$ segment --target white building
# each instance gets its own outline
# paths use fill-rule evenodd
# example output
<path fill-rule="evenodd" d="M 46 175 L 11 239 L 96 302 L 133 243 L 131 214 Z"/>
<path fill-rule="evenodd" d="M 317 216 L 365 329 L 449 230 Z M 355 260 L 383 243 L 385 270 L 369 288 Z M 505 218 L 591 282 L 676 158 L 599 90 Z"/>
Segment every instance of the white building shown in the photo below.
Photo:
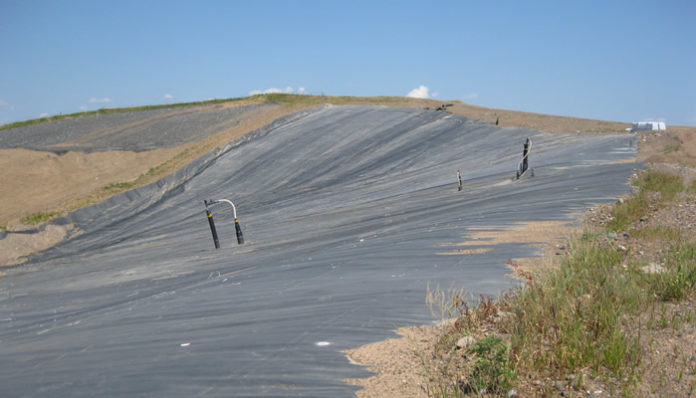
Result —
<path fill-rule="evenodd" d="M 626 130 L 631 131 L 666 131 L 666 126 L 665 122 L 651 121 L 644 121 L 642 122 L 637 122 L 633 123 L 632 127 Z"/>

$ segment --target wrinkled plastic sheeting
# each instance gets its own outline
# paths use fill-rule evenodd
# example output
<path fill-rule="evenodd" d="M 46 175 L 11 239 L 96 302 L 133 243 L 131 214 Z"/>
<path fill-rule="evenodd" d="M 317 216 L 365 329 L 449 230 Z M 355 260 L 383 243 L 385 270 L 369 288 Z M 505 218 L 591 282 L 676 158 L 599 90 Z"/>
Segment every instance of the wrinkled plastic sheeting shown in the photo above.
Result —
<path fill-rule="evenodd" d="M 296 113 L 211 153 L 161 181 L 66 216 L 85 233 L 37 257 L 0 280 L 0 396 L 30 396 L 352 396 L 356 389 L 341 380 L 369 375 L 365 368 L 350 364 L 340 351 L 392 336 L 396 326 L 431 323 L 434 319 L 425 302 L 426 288 L 462 288 L 475 299 L 479 294 L 496 295 L 515 284 L 503 263 L 509 259 L 539 254 L 537 248 L 517 243 L 500 244 L 478 255 L 436 255 L 446 246 L 464 242 L 470 228 L 536 220 L 569 219 L 571 214 L 628 192 L 627 179 L 637 165 L 630 162 L 637 149 L 633 135 L 552 135 L 524 129 L 505 129 L 436 111 L 360 106 L 324 107 Z M 236 203 L 247 243 L 236 245 L 232 219 L 215 216 L 222 249 L 215 251 L 205 215 L 203 199 L 228 198 Z M 513 182 L 525 138 L 535 140 L 530 159 L 535 177 Z M 456 171 L 462 172 L 463 190 L 458 193 Z"/>

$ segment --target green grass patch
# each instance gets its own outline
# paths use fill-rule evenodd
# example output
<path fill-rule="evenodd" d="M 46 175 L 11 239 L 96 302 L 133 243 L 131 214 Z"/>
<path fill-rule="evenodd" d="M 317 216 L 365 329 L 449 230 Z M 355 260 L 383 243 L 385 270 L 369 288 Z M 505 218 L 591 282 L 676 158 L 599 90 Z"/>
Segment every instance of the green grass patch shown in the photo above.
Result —
<path fill-rule="evenodd" d="M 633 223 L 648 214 L 649 208 L 649 201 L 647 195 L 641 191 L 640 193 L 626 200 L 622 203 L 616 203 L 612 210 L 613 219 L 607 223 L 607 228 L 611 231 L 619 231 L 624 230 L 630 226 Z"/>
<path fill-rule="evenodd" d="M 678 152 L 680 148 L 680 145 L 678 144 L 669 144 L 671 145 L 666 145 L 663 149 L 663 153 L 666 154 L 672 153 L 674 152 Z"/>
<path fill-rule="evenodd" d="M 103 191 L 110 192 L 121 192 L 132 188 L 136 185 L 134 181 L 132 182 L 126 182 L 112 183 L 105 186 L 100 189 Z"/>
<path fill-rule="evenodd" d="M 627 325 L 627 314 L 639 314 L 654 297 L 644 288 L 645 276 L 633 267 L 623 268 L 627 254 L 601 244 L 603 240 L 595 235 L 585 234 L 571 245 L 570 254 L 560 266 L 540 280 L 529 279 L 529 283 L 496 300 L 481 298 L 478 304 L 470 308 L 458 294 L 452 301 L 440 300 L 459 313 L 459 317 L 439 343 L 436 352 L 447 351 L 461 336 L 474 335 L 493 320 L 498 325 L 494 334 L 481 338 L 468 349 L 464 357 L 456 352 L 441 356 L 448 358 L 438 370 L 427 372 L 440 378 L 441 382 L 431 390 L 440 392 L 440 396 L 459 396 L 471 393 L 480 394 L 485 391 L 496 396 L 505 396 L 519 375 L 532 375 L 536 378 L 559 378 L 588 368 L 595 374 L 607 372 L 617 378 L 633 377 L 642 357 L 638 336 L 624 333 L 626 329 L 635 329 L 634 325 Z"/>
<path fill-rule="evenodd" d="M 652 170 L 646 170 L 635 183 L 643 191 L 651 191 L 660 193 L 664 201 L 672 201 L 677 193 L 684 191 L 685 187 L 684 188 L 683 180 L 680 176 Z"/>
<path fill-rule="evenodd" d="M 635 313 L 647 299 L 638 283 L 640 279 L 634 277 L 631 271 L 622 272 L 619 266 L 625 255 L 611 248 L 600 246 L 596 241 L 585 238 L 573 245 L 572 254 L 556 272 L 551 273 L 547 279 L 521 291 L 511 307 L 515 317 L 510 323 L 512 337 L 511 352 L 520 359 L 518 366 L 540 372 L 546 369 L 564 370 L 571 372 L 579 368 L 589 367 L 595 370 L 607 368 L 617 375 L 622 375 L 638 363 L 638 341 L 623 335 L 621 327 L 624 313 Z"/>
<path fill-rule="evenodd" d="M 50 220 L 62 214 L 60 212 L 56 212 L 50 211 L 52 212 L 40 212 L 21 218 L 21 223 L 31 225 L 42 223 Z"/>
<path fill-rule="evenodd" d="M 649 198 L 650 193 L 659 193 L 659 198 L 653 200 L 653 204 L 659 207 L 673 200 L 678 193 L 685 190 L 682 178 L 680 176 L 652 170 L 645 170 L 634 183 L 641 191 L 622 203 L 615 204 L 612 211 L 613 219 L 607 224 L 609 231 L 619 231 L 627 229 L 629 226 L 648 214 L 650 210 L 651 202 Z"/>
<path fill-rule="evenodd" d="M 647 227 L 636 229 L 631 230 L 630 235 L 642 239 L 654 239 L 662 241 L 675 242 L 680 240 L 682 236 L 678 230 L 664 226 L 654 226 L 652 227 Z"/>
<path fill-rule="evenodd" d="M 657 298 L 664 301 L 677 301 L 696 293 L 696 243 L 688 243 L 678 246 L 672 250 L 667 258 L 666 264 L 667 272 L 649 276 L 649 283 L 652 291 Z"/>

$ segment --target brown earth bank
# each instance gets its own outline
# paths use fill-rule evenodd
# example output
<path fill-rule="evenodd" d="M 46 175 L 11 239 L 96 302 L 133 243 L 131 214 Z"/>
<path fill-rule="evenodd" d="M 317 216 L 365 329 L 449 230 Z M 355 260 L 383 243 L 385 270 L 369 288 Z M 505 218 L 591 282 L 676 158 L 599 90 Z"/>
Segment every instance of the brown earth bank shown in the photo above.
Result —
<path fill-rule="evenodd" d="M 0 224 L 11 226 L 18 223 L 20 219 L 38 212 L 48 212 L 63 208 L 69 204 L 88 197 L 92 192 L 110 184 L 134 180 L 145 171 L 164 162 L 177 153 L 177 149 L 162 149 L 145 152 L 114 151 L 89 153 L 71 152 L 59 155 L 55 153 L 22 149 L 0 149 L 0 169 L 2 169 L 2 202 L 0 202 Z"/>

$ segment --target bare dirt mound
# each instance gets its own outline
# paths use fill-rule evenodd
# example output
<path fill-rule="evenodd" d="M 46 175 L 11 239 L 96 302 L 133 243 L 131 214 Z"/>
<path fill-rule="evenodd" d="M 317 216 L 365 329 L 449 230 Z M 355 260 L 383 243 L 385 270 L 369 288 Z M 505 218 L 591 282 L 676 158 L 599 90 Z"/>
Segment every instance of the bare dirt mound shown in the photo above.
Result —
<path fill-rule="evenodd" d="M 161 149 L 147 152 L 115 151 L 89 153 L 71 152 L 60 155 L 54 153 L 24 149 L 0 149 L 0 169 L 2 169 L 2 201 L 0 201 L 0 225 L 15 224 L 22 218 L 40 212 L 54 211 L 76 201 L 84 200 L 95 191 L 112 184 L 136 179 L 141 173 L 162 163 L 177 153 L 178 149 Z"/>

